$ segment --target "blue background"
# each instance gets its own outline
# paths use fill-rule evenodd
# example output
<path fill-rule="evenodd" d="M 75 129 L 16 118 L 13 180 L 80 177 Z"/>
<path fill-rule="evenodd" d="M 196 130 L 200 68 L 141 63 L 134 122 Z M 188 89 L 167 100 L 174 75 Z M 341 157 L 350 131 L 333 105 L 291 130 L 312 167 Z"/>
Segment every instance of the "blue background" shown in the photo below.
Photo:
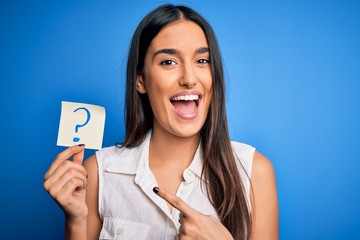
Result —
<path fill-rule="evenodd" d="M 223 55 L 227 82 L 227 108 L 232 139 L 254 145 L 261 152 L 271 159 L 276 171 L 280 210 L 280 239 L 360 239 L 360 158 L 358 152 L 360 148 L 360 1 L 170 1 L 176 4 L 185 4 L 193 7 L 209 20 L 217 34 Z M 56 154 L 65 148 L 56 146 L 61 100 L 89 103 L 105 106 L 107 114 L 103 146 L 109 146 L 122 140 L 124 131 L 123 120 L 123 108 L 126 56 L 131 36 L 136 26 L 145 14 L 165 1 L 146 1 L 134 0 L 124 3 L 109 0 L 92 2 L 66 1 L 9 1 L 0 3 L 0 77 L 1 123 L 0 210 L 1 214 L 0 239 L 63 239 L 63 213 L 43 189 L 43 176 Z M 86 155 L 92 155 L 93 151 L 87 150 Z"/>

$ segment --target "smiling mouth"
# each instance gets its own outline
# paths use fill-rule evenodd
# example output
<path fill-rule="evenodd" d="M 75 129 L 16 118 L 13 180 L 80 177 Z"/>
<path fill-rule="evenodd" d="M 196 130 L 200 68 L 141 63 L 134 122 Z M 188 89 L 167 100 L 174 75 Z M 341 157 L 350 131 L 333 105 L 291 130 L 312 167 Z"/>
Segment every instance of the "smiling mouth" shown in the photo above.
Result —
<path fill-rule="evenodd" d="M 176 96 L 170 99 L 170 101 L 172 105 L 178 114 L 182 117 L 186 118 L 193 114 L 197 111 L 199 103 L 200 98 L 199 95 L 178 95 L 180 96 Z"/>

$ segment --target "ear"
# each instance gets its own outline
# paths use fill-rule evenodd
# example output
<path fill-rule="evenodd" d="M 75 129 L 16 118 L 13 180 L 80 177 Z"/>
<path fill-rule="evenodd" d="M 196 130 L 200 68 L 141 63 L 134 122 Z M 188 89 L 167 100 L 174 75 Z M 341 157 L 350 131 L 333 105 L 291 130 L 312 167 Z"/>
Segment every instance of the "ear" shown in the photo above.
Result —
<path fill-rule="evenodd" d="M 138 74 L 136 80 L 136 88 L 138 92 L 142 94 L 146 93 L 146 87 L 145 89 L 144 79 L 142 74 Z"/>

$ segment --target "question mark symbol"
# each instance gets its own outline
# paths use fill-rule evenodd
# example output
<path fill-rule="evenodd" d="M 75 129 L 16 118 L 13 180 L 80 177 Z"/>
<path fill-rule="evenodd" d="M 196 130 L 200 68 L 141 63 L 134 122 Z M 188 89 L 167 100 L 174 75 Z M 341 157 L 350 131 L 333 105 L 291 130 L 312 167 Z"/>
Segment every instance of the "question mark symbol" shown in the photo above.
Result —
<path fill-rule="evenodd" d="M 90 111 L 86 108 L 84 107 L 80 107 L 75 110 L 74 109 L 74 113 L 78 111 L 78 110 L 82 110 L 86 112 L 87 116 L 87 118 L 85 122 L 86 123 L 81 124 L 77 124 L 75 127 L 75 132 L 77 133 L 79 129 L 79 128 L 83 127 L 88 124 L 89 121 L 91 117 Z M 75 137 L 73 139 L 74 142 L 79 142 L 81 138 Z"/>

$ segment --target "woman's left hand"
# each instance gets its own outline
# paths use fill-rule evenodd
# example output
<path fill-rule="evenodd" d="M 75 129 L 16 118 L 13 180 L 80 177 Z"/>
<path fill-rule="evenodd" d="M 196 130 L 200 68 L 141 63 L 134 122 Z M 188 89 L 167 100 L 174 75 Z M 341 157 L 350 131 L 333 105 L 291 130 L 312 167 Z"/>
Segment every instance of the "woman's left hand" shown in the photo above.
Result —
<path fill-rule="evenodd" d="M 220 221 L 213 216 L 205 215 L 193 209 L 189 206 L 180 198 L 166 191 L 167 190 L 157 188 L 153 191 L 175 208 L 180 211 L 180 222 L 181 226 L 178 235 L 176 236 L 176 240 L 216 240 L 220 239 L 227 240 L 234 240 L 230 233 Z"/>

